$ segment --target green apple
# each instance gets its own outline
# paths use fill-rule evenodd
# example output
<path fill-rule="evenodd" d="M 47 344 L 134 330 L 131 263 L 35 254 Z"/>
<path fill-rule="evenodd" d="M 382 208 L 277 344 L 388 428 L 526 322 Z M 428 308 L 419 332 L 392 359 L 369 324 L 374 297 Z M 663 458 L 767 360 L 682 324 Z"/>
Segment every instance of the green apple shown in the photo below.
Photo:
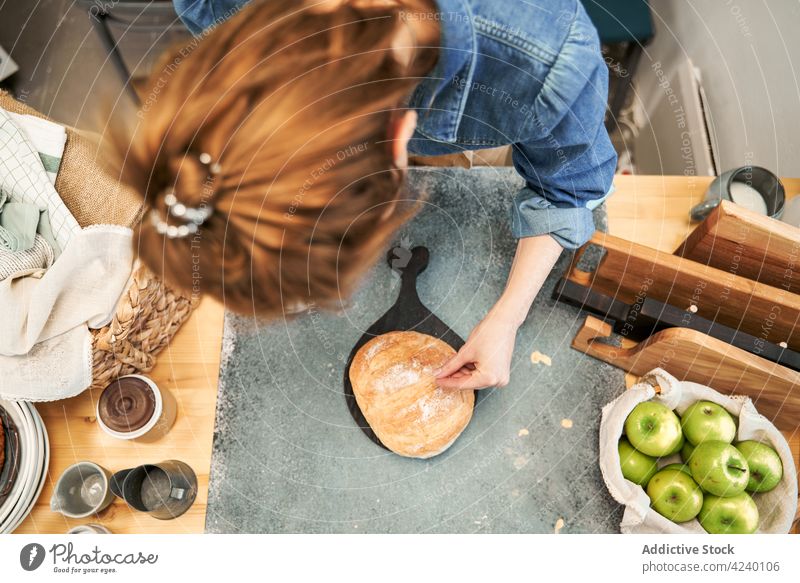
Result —
<path fill-rule="evenodd" d="M 698 518 L 702 527 L 710 534 L 751 534 L 757 529 L 759 520 L 758 507 L 747 493 L 743 492 L 735 496 L 722 498 L 712 495 L 705 495 Z"/>
<path fill-rule="evenodd" d="M 706 441 L 696 446 L 689 460 L 689 466 L 695 480 L 705 492 L 722 497 L 736 496 L 744 491 L 748 483 L 750 475 L 748 464 L 743 454 L 733 446 L 723 441 Z"/>
<path fill-rule="evenodd" d="M 672 521 L 678 523 L 685 522 L 694 518 L 699 513 L 703 503 L 703 493 L 691 476 L 681 470 L 665 468 L 657 472 L 651 479 L 647 487 L 647 493 L 651 501 L 651 505 L 658 513 Z"/>
<path fill-rule="evenodd" d="M 635 483 L 644 487 L 658 470 L 657 462 L 655 458 L 646 455 L 637 450 L 625 439 L 621 439 L 618 444 L 618 449 L 622 473 L 625 478 Z"/>
<path fill-rule="evenodd" d="M 688 463 L 691 455 L 695 447 L 687 440 L 686 440 L 681 450 L 680 455 L 684 463 Z"/>
<path fill-rule="evenodd" d="M 686 441 L 684 436 L 682 432 L 680 438 L 679 442 L 673 451 L 670 452 L 670 455 L 680 453 L 686 442 Z"/>
<path fill-rule="evenodd" d="M 661 470 L 670 469 L 674 469 L 682 471 L 692 477 L 691 469 L 685 464 L 677 463 L 673 463 L 665 466 Z"/>
<path fill-rule="evenodd" d="M 742 441 L 735 446 L 744 457 L 750 470 L 750 478 L 746 489 L 751 492 L 767 492 L 775 488 L 781 481 L 783 474 L 782 461 L 776 451 L 765 444 L 755 441 Z"/>
<path fill-rule="evenodd" d="M 625 422 L 625 431 L 628 441 L 639 451 L 647 455 L 658 457 L 668 455 L 675 450 L 682 437 L 679 419 L 672 410 L 657 402 L 647 401 L 638 404 L 628 416 Z"/>
<path fill-rule="evenodd" d="M 730 443 L 734 440 L 736 433 L 736 425 L 732 416 L 724 408 L 717 404 L 709 401 L 698 401 L 690 406 L 683 414 L 681 418 L 681 428 L 687 440 L 695 446 L 706 441 L 722 441 Z"/>

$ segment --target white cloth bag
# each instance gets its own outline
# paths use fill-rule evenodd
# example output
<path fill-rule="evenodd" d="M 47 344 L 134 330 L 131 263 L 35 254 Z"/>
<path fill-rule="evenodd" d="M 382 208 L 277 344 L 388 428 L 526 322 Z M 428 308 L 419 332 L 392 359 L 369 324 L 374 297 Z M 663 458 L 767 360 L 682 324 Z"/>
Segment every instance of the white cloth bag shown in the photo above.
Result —
<path fill-rule="evenodd" d="M 638 403 L 652 399 L 681 414 L 693 403 L 699 400 L 707 400 L 718 404 L 739 418 L 737 441 L 754 440 L 769 444 L 778 452 L 783 464 L 783 480 L 773 491 L 752 495 L 760 514 L 758 533 L 789 533 L 797 508 L 798 496 L 797 473 L 790 448 L 780 431 L 768 420 L 757 412 L 749 398 L 725 396 L 710 388 L 693 382 L 680 381 L 659 367 L 643 377 L 640 382 L 603 408 L 600 430 L 600 466 L 606 486 L 614 499 L 626 507 L 620 527 L 622 532 L 628 534 L 665 533 L 685 534 L 706 533 L 696 519 L 682 524 L 673 523 L 650 508 L 650 500 L 642 487 L 624 478 L 621 471 L 617 444 L 624 431 L 624 424 L 628 415 Z M 663 459 L 660 465 L 680 461 L 679 456 L 675 455 Z M 660 388 L 659 395 L 652 386 L 657 384 Z"/>

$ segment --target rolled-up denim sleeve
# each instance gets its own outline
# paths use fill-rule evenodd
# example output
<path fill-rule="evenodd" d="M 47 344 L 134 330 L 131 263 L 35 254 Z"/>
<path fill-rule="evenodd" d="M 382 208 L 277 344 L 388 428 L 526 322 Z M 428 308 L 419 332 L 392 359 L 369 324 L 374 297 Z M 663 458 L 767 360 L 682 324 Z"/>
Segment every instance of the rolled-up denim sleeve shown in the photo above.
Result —
<path fill-rule="evenodd" d="M 237 11 L 250 2 L 250 0 L 173 0 L 173 6 L 178 16 L 193 35 L 197 36 L 209 29 L 234 15 Z"/>
<path fill-rule="evenodd" d="M 590 239 L 595 229 L 591 210 L 599 205 L 611 192 L 617 157 L 604 125 L 608 83 L 608 71 L 601 54 L 596 31 L 578 2 L 578 9 L 569 34 L 535 101 L 523 134 L 524 140 L 513 145 L 513 160 L 516 168 L 526 181 L 526 186 L 516 195 L 512 211 L 512 232 L 518 238 L 549 234 L 565 248 L 577 248 Z"/>

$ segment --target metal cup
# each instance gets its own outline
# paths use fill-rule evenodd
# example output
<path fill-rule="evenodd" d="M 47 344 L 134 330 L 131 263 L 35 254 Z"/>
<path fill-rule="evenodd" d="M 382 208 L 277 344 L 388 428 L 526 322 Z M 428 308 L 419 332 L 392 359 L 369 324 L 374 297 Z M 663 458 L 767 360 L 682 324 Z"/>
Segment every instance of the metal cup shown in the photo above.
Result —
<path fill-rule="evenodd" d="M 83 518 L 99 512 L 106 508 L 113 501 L 114 495 L 109 486 L 110 472 L 93 462 L 84 461 L 75 464 L 66 469 L 57 482 L 50 503 L 51 510 L 72 518 Z"/>
<path fill-rule="evenodd" d="M 733 201 L 730 189 L 732 183 L 739 182 L 751 187 L 757 191 L 763 198 L 767 208 L 767 215 L 778 220 L 783 213 L 785 201 L 785 189 L 779 178 L 775 174 L 764 168 L 756 166 L 745 166 L 726 171 L 712 181 L 706 193 L 704 201 L 691 209 L 691 217 L 692 221 L 702 221 L 724 200 Z"/>
<path fill-rule="evenodd" d="M 155 518 L 165 520 L 176 518 L 188 510 L 195 500 L 197 493 L 197 478 L 191 467 L 179 460 L 169 460 L 155 464 L 147 464 L 117 472 L 111 479 L 111 489 L 115 495 L 123 499 L 135 510 L 148 513 Z"/>

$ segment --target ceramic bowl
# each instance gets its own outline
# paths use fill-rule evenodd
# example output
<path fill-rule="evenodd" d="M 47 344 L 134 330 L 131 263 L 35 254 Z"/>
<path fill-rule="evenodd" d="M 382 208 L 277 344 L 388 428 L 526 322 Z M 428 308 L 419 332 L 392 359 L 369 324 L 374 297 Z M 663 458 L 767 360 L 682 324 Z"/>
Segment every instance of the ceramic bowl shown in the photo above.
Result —
<path fill-rule="evenodd" d="M 16 529 L 25 519 L 29 515 L 42 491 L 47 475 L 50 451 L 47 432 L 42 419 L 35 407 L 32 403 L 23 403 L 22 406 L 27 408 L 35 428 L 36 439 L 35 466 L 32 480 L 23 499 L 23 503 L 18 506 L 18 510 L 13 522 L 9 528 L 10 533 Z"/>
<path fill-rule="evenodd" d="M 18 403 L 21 412 L 25 419 L 26 428 L 30 454 L 25 465 L 21 467 L 21 475 L 24 482 L 24 487 L 21 491 L 14 509 L 6 519 L 9 530 L 13 530 L 18 521 L 19 515 L 25 511 L 37 488 L 41 464 L 41 455 L 38 431 L 29 407 L 24 403 Z"/>
<path fill-rule="evenodd" d="M 17 477 L 18 470 L 20 443 L 19 432 L 15 424 L 4 407 L 0 407 L 0 416 L 2 419 L 2 425 L 4 437 L 4 460 L 2 468 L 0 468 L 0 508 L 7 499 L 8 499 Z"/>
<path fill-rule="evenodd" d="M 9 495 L 0 508 L 0 533 L 5 533 L 9 524 L 9 518 L 17 505 L 27 482 L 28 469 L 30 465 L 31 445 L 30 435 L 26 419 L 17 403 L 9 401 L 0 401 L 0 406 L 2 406 L 19 431 L 20 453 L 18 463 L 18 472 L 17 477 Z"/>
<path fill-rule="evenodd" d="M 18 430 L 20 447 L 18 474 L 13 487 L 0 509 L 0 533 L 12 532 L 27 517 L 41 492 L 46 478 L 50 452 L 47 433 L 42 419 L 34 405 L 20 402 L 0 401 L 1 405 Z"/>

